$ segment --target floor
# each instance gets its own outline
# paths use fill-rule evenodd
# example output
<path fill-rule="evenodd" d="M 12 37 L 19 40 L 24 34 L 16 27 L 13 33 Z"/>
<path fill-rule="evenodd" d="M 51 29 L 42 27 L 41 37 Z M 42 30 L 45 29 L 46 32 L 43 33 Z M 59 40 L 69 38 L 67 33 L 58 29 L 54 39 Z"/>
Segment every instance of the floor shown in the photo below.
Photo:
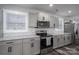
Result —
<path fill-rule="evenodd" d="M 79 45 L 73 44 L 72 44 L 59 48 L 55 49 L 51 52 L 46 54 L 47 55 L 79 55 Z"/>

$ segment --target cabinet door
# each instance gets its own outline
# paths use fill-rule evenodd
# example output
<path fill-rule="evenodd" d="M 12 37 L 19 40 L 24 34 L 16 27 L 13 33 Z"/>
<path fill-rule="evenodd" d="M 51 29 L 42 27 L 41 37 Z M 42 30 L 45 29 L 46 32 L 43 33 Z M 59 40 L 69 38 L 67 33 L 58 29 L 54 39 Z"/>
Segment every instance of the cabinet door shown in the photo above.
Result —
<path fill-rule="evenodd" d="M 12 50 L 12 55 L 22 55 L 22 40 L 16 40 L 18 41 L 14 41 L 12 48 L 11 46 Z"/>
<path fill-rule="evenodd" d="M 23 40 L 23 55 L 31 55 L 31 43 L 30 39 L 27 39 Z"/>
<path fill-rule="evenodd" d="M 68 41 L 67 37 L 68 37 L 65 33 L 64 38 L 64 45 L 67 45 L 68 43 Z"/>
<path fill-rule="evenodd" d="M 59 36 L 57 38 L 57 47 L 60 47 L 61 40 Z"/>
<path fill-rule="evenodd" d="M 54 16 L 50 16 L 50 27 L 57 28 L 59 27 L 59 22 L 58 18 Z"/>
<path fill-rule="evenodd" d="M 54 21 L 55 23 L 55 28 L 59 28 L 59 20 L 56 16 Z"/>
<path fill-rule="evenodd" d="M 60 47 L 64 46 L 63 42 L 64 44 L 64 35 L 59 35 L 58 38 L 59 38 L 58 47 Z"/>
<path fill-rule="evenodd" d="M 50 27 L 56 28 L 55 27 L 55 20 L 54 16 L 50 16 Z"/>
<path fill-rule="evenodd" d="M 41 53 L 40 52 L 40 38 L 32 38 L 31 41 L 31 52 L 33 55 Z"/>
<path fill-rule="evenodd" d="M 39 54 L 40 52 L 40 38 L 35 38 L 34 45 L 34 54 Z"/>
<path fill-rule="evenodd" d="M 68 44 L 72 43 L 71 36 L 72 35 L 68 35 L 68 36 L 67 40 L 68 38 Z"/>
<path fill-rule="evenodd" d="M 21 55 L 22 53 L 22 41 L 18 40 L 16 41 L 12 41 L 2 42 L 2 46 L 0 46 L 0 54 L 3 55 Z"/>
<path fill-rule="evenodd" d="M 53 48 L 56 48 L 64 46 L 63 42 L 64 44 L 64 35 L 57 35 L 52 38 L 54 38 L 53 41 Z"/>
<path fill-rule="evenodd" d="M 72 42 L 71 39 L 71 35 L 70 34 L 66 34 L 65 37 L 65 45 L 67 45 L 71 43 Z"/>
<path fill-rule="evenodd" d="M 29 13 L 29 27 L 36 27 L 37 26 L 38 14 L 39 13 Z"/>
<path fill-rule="evenodd" d="M 35 38 L 31 38 L 31 54 L 34 55 L 35 51 L 34 52 L 35 46 Z"/>
<path fill-rule="evenodd" d="M 58 40 L 57 36 L 53 36 L 53 48 L 57 48 L 58 46 Z"/>

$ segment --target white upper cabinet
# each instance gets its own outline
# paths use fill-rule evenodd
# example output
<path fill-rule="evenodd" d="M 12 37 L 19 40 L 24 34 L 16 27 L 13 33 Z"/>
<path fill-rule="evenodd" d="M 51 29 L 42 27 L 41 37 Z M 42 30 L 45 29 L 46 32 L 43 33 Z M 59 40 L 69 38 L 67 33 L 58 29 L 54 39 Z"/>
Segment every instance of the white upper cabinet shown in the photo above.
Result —
<path fill-rule="evenodd" d="M 36 27 L 37 26 L 38 14 L 39 13 L 35 13 L 29 12 L 29 27 Z"/>
<path fill-rule="evenodd" d="M 60 17 L 59 20 L 59 29 L 64 30 L 64 19 Z"/>
<path fill-rule="evenodd" d="M 58 17 L 52 16 L 50 16 L 50 27 L 57 28 L 59 27 L 59 21 Z"/>
<path fill-rule="evenodd" d="M 39 19 L 37 20 L 42 21 L 49 21 L 50 17 L 47 13 L 44 13 L 40 12 L 39 15 Z"/>
<path fill-rule="evenodd" d="M 28 30 L 28 13 L 20 12 L 19 11 L 7 10 L 4 9 L 3 12 L 3 26 L 4 32 L 23 32 L 24 30 L 24 32 Z"/>

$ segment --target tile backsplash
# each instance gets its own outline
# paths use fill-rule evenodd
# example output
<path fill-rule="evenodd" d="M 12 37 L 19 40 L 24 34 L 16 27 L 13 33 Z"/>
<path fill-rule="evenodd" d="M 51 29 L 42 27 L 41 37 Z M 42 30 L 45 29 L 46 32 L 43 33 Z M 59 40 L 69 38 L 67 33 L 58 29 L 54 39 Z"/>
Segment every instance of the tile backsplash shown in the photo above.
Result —
<path fill-rule="evenodd" d="M 23 32 L 11 33 L 4 33 L 4 37 L 9 36 L 18 36 L 31 35 L 36 35 L 36 31 L 41 30 L 47 30 L 47 33 L 51 34 L 58 33 L 63 33 L 64 31 L 60 29 L 61 30 L 53 28 L 40 29 L 34 28 L 30 28 L 29 27 L 28 32 Z"/>

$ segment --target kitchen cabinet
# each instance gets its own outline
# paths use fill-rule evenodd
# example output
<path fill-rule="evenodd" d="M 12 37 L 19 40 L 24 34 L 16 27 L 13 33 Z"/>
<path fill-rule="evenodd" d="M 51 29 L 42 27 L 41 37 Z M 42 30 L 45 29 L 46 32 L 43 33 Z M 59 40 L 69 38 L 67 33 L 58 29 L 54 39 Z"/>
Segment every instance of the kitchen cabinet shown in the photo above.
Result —
<path fill-rule="evenodd" d="M 63 42 L 64 44 L 64 35 L 59 35 L 58 38 L 59 39 L 58 42 L 58 47 L 60 47 L 64 46 Z"/>
<path fill-rule="evenodd" d="M 63 46 L 64 39 L 64 35 L 57 35 L 53 37 L 53 48 L 57 48 Z"/>
<path fill-rule="evenodd" d="M 30 39 L 24 39 L 23 42 L 23 55 L 31 55 L 31 43 Z"/>
<path fill-rule="evenodd" d="M 68 44 L 72 43 L 71 34 L 65 34 L 64 43 L 64 45 L 68 45 Z"/>
<path fill-rule="evenodd" d="M 40 12 L 39 13 L 39 19 L 37 20 L 42 21 L 49 21 L 50 17 L 50 15 L 46 13 Z"/>
<path fill-rule="evenodd" d="M 31 38 L 23 40 L 23 55 L 33 55 L 41 53 L 40 52 L 40 38 L 38 38 L 34 37 L 36 38 Z"/>
<path fill-rule="evenodd" d="M 55 34 L 53 37 L 53 48 L 57 48 L 58 46 L 58 40 L 59 40 L 57 36 Z"/>
<path fill-rule="evenodd" d="M 33 38 L 29 38 L 18 40 L 14 40 L 4 41 L 0 42 L 0 55 L 35 55 L 40 53 L 40 38 L 39 37 L 35 37 Z"/>
<path fill-rule="evenodd" d="M 13 40 L 10 41 L 0 42 L 0 55 L 22 55 L 22 40 L 17 40 L 11 41 Z"/>
<path fill-rule="evenodd" d="M 33 41 L 34 45 L 33 50 L 31 50 L 35 53 L 32 54 L 39 54 L 40 52 L 40 38 L 34 38 L 34 43 Z"/>
<path fill-rule="evenodd" d="M 37 27 L 37 23 L 38 17 L 38 13 L 31 13 L 30 11 L 29 16 L 29 27 Z"/>
<path fill-rule="evenodd" d="M 62 35 L 54 35 L 53 38 L 53 49 L 56 48 L 61 47 L 65 45 L 71 44 L 72 42 L 71 38 L 71 34 L 64 34 Z"/>
<path fill-rule="evenodd" d="M 59 21 L 58 17 L 52 16 L 50 16 L 50 27 L 57 28 L 59 27 Z"/>

